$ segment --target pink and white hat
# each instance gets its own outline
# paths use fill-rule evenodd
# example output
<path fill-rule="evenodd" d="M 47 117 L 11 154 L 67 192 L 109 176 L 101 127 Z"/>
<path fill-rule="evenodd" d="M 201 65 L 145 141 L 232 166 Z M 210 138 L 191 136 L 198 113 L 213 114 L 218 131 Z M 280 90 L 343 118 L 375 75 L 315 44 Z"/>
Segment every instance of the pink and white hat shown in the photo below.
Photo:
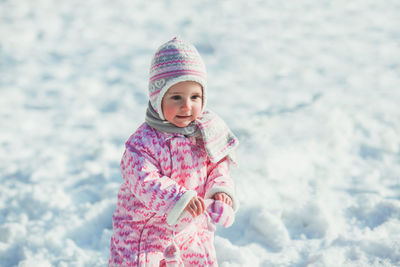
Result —
<path fill-rule="evenodd" d="M 206 83 L 206 69 L 203 61 L 197 49 L 191 44 L 176 37 L 160 46 L 156 52 L 151 63 L 149 85 L 150 102 L 153 108 L 159 115 L 162 120 L 166 120 L 163 115 L 161 106 L 163 96 L 171 86 L 183 81 L 192 81 L 197 82 L 203 87 L 203 111 L 206 105 L 207 84 Z"/>

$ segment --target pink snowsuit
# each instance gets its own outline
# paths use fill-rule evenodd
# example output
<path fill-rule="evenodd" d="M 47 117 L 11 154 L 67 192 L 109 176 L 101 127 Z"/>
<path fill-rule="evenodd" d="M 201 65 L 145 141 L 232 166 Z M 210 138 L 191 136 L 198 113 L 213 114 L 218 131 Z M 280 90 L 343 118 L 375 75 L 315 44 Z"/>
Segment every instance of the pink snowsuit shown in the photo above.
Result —
<path fill-rule="evenodd" d="M 184 223 L 184 219 L 179 218 L 187 204 L 193 196 L 197 195 L 205 199 L 211 199 L 216 192 L 225 192 L 232 198 L 234 209 L 236 205 L 233 180 L 229 177 L 229 168 L 231 161 L 226 157 L 217 163 L 212 163 L 206 153 L 201 139 L 188 138 L 180 134 L 173 134 L 160 132 L 143 123 L 126 143 L 126 149 L 121 162 L 122 173 L 124 181 L 119 190 L 117 208 L 113 216 L 113 234 L 111 240 L 109 266 L 160 266 L 165 248 L 171 243 L 175 225 L 176 233 L 175 242 L 180 250 L 180 256 L 185 266 L 217 266 L 217 262 L 213 243 L 214 233 L 207 228 L 207 216 L 196 217 L 192 222 L 190 227 L 179 227 L 179 223 Z"/>

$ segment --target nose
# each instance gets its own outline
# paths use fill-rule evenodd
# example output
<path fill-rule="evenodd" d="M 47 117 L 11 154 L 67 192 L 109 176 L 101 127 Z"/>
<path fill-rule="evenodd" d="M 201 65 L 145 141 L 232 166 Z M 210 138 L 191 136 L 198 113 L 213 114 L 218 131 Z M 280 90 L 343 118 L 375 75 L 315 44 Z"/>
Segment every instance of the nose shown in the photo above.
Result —
<path fill-rule="evenodd" d="M 182 105 L 181 109 L 182 108 L 184 110 L 190 110 L 191 102 L 190 104 L 190 99 L 184 99 Z"/>

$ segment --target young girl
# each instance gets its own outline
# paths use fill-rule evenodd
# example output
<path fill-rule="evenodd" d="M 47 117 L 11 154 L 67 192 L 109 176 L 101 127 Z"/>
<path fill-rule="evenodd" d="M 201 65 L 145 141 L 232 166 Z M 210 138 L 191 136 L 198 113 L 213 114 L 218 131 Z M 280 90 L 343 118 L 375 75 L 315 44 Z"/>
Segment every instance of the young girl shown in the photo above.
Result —
<path fill-rule="evenodd" d="M 207 98 L 206 73 L 204 64 L 195 46 L 176 38 L 160 46 L 153 58 L 150 71 L 149 92 L 150 99 L 146 115 L 146 120 L 126 142 L 126 149 L 121 162 L 122 173 L 124 181 L 119 190 L 117 208 L 113 216 L 113 233 L 111 240 L 109 266 L 217 266 L 217 262 L 213 242 L 215 227 L 214 223 L 218 223 L 226 227 L 232 224 L 238 206 L 234 191 L 234 184 L 229 175 L 229 168 L 233 161 L 231 155 L 238 144 L 238 140 L 231 132 L 223 121 L 215 114 L 205 109 Z"/>

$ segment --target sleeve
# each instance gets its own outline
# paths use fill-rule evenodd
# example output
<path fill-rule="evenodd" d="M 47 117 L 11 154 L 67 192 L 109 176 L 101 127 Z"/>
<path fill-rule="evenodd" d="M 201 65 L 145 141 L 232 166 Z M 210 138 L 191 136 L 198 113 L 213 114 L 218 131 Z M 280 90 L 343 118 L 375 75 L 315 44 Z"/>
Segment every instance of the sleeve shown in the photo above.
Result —
<path fill-rule="evenodd" d="M 233 204 L 233 210 L 236 212 L 239 206 L 239 204 L 235 196 L 234 183 L 229 174 L 229 170 L 231 163 L 230 158 L 226 157 L 217 163 L 209 162 L 207 168 L 208 177 L 207 179 L 206 188 L 205 199 L 211 199 L 215 193 L 219 193 L 220 192 L 225 193 L 231 197 Z"/>
<path fill-rule="evenodd" d="M 125 181 L 127 182 L 131 192 L 149 209 L 158 214 L 167 214 L 167 223 L 170 225 L 174 225 L 183 211 L 187 204 L 197 193 L 194 191 L 185 189 L 184 187 L 179 185 L 169 177 L 160 175 L 160 172 L 156 160 L 143 151 L 140 151 L 132 146 L 128 146 L 125 151 L 121 163 L 121 170 Z"/>

